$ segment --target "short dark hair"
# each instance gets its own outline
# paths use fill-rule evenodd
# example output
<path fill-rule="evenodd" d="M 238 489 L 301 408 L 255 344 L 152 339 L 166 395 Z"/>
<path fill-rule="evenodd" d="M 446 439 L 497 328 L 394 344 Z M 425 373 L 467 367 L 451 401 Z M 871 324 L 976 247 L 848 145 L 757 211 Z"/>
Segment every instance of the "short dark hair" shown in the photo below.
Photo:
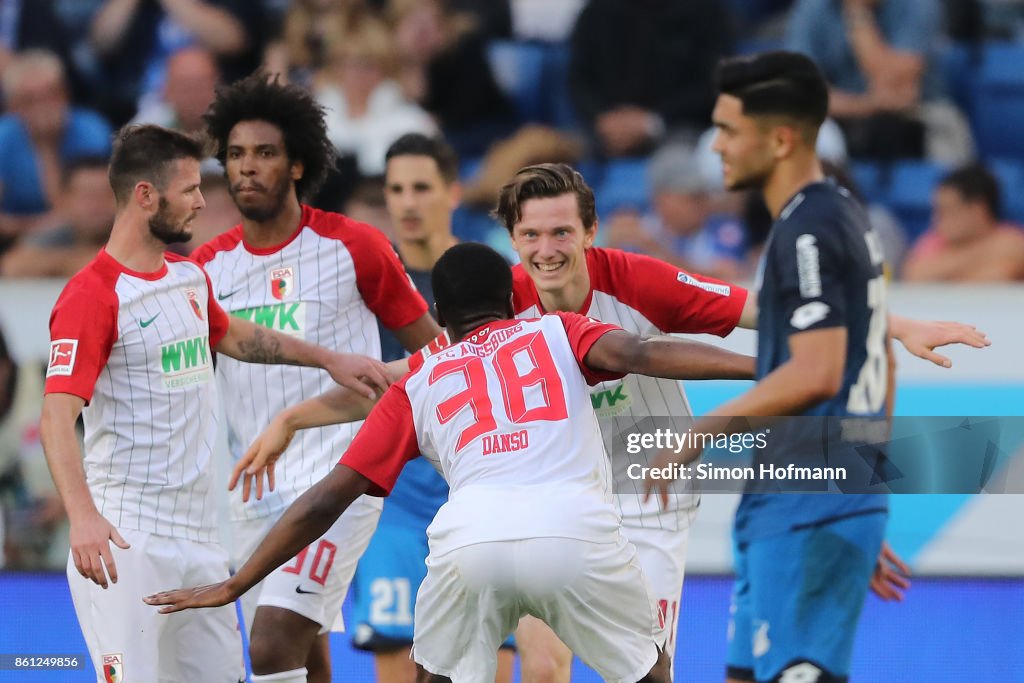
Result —
<path fill-rule="evenodd" d="M 115 137 L 108 173 L 108 178 L 118 204 L 125 204 L 131 196 L 136 184 L 141 181 L 151 182 L 161 193 L 167 187 L 169 166 L 175 161 L 186 158 L 201 161 L 209 156 L 212 148 L 207 137 L 193 135 L 154 125 L 128 125 L 120 129 Z"/>
<path fill-rule="evenodd" d="M 217 143 L 217 158 L 225 167 L 228 137 L 238 122 L 260 120 L 275 126 L 282 132 L 286 152 L 290 160 L 301 162 L 304 170 L 301 178 L 294 183 L 300 201 L 314 196 L 323 184 L 329 171 L 335 167 L 336 151 L 328 137 L 323 108 L 318 104 L 309 91 L 296 85 L 281 83 L 277 75 L 270 76 L 260 71 L 228 86 L 219 88 L 212 104 L 203 117 L 210 135 Z"/>
<path fill-rule="evenodd" d="M 990 170 L 980 163 L 973 163 L 954 170 L 942 178 L 939 183 L 939 187 L 946 187 L 956 190 L 965 201 L 984 203 L 994 218 L 1000 218 L 1002 211 L 1001 188 L 998 180 Z"/>
<path fill-rule="evenodd" d="M 800 53 L 784 51 L 770 51 L 757 54 L 723 59 L 718 64 L 715 77 L 717 92 L 737 97 L 742 103 L 744 116 L 780 116 L 800 122 L 815 136 L 827 116 L 829 101 L 828 85 L 821 71 L 812 59 Z"/>
<path fill-rule="evenodd" d="M 580 173 L 566 163 L 545 163 L 525 167 L 519 170 L 512 179 L 501 188 L 495 208 L 491 215 L 504 224 L 510 234 L 522 217 L 522 208 L 526 201 L 532 199 L 556 197 L 570 193 L 575 194 L 580 217 L 584 227 L 588 229 L 596 223 L 597 217 L 593 190 L 588 186 Z"/>
<path fill-rule="evenodd" d="M 504 317 L 508 314 L 512 292 L 512 276 L 510 267 L 503 257 L 490 247 L 480 243 L 467 242 L 454 245 L 442 255 L 432 269 L 432 284 L 434 296 L 439 315 L 449 325 L 459 325 L 477 315 L 495 313 Z"/>
<path fill-rule="evenodd" d="M 409 133 L 402 136 L 390 145 L 385 156 L 385 164 L 393 158 L 401 156 L 426 156 L 434 160 L 445 183 L 450 184 L 458 180 L 458 158 L 455 150 L 441 138 L 431 137 L 418 133 Z"/>
<path fill-rule="evenodd" d="M 75 156 L 63 165 L 60 176 L 61 186 L 66 188 L 75 174 L 81 170 L 101 170 L 107 172 L 110 160 L 107 156 L 92 154 Z"/>

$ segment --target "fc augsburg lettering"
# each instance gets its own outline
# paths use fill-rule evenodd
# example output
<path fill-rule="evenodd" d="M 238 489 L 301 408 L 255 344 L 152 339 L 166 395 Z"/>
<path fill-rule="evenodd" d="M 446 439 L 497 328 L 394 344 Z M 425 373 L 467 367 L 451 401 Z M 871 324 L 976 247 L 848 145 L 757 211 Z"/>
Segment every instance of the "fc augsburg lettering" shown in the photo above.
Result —
<path fill-rule="evenodd" d="M 233 315 L 274 330 L 300 337 L 304 337 L 305 327 L 305 305 L 303 301 L 293 303 L 281 303 L 254 307 L 232 311 Z"/>
<path fill-rule="evenodd" d="M 173 389 L 195 384 L 205 383 L 211 376 L 211 368 L 208 336 L 202 336 L 171 342 L 160 347 L 161 367 L 163 375 L 163 384 L 165 389 Z"/>

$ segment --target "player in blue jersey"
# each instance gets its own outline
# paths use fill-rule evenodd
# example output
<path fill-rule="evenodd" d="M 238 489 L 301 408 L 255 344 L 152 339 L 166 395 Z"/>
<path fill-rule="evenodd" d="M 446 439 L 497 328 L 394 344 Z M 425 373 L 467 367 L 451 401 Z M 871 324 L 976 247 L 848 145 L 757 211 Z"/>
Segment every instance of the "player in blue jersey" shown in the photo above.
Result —
<path fill-rule="evenodd" d="M 725 186 L 731 189 L 761 189 L 774 221 L 759 273 L 758 320 L 758 383 L 753 389 L 709 414 L 694 426 L 694 432 L 730 432 L 728 416 L 884 416 L 891 405 L 894 366 L 890 350 L 881 247 L 862 207 L 848 192 L 825 180 L 815 149 L 815 139 L 828 109 L 828 88 L 813 61 L 796 53 L 776 52 L 722 61 L 717 72 L 719 93 L 712 120 L 718 131 L 713 148 L 722 157 Z M 888 503 L 884 495 L 784 495 L 747 492 L 743 496 L 735 518 L 736 575 L 727 674 L 728 683 L 808 681 L 831 683 L 847 681 L 856 624 L 878 560 L 887 565 L 883 545 Z M 880 592 L 898 592 L 901 577 L 886 566 L 889 573 L 878 580 Z M 655 466 L 694 459 L 698 453 L 693 449 L 676 454 L 662 453 Z"/>

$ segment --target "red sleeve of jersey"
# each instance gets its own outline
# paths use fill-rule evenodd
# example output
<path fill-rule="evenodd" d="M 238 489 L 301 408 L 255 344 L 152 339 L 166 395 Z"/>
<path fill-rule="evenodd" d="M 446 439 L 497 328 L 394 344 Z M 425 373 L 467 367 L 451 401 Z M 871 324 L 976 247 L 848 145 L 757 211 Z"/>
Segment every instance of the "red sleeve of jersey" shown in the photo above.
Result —
<path fill-rule="evenodd" d="M 352 257 L 356 273 L 357 288 L 368 307 L 388 329 L 395 330 L 412 323 L 428 312 L 428 306 L 411 281 L 393 248 L 384 235 L 374 227 L 364 224 L 356 224 L 341 237 Z"/>
<path fill-rule="evenodd" d="M 725 337 L 736 327 L 748 295 L 747 289 L 700 275 L 692 275 L 663 261 L 644 255 L 629 253 L 613 249 L 588 249 L 588 266 L 594 288 L 611 295 L 642 314 L 662 331 L 668 333 L 707 333 Z"/>
<path fill-rule="evenodd" d="M 71 280 L 58 298 L 50 317 L 50 347 L 45 386 L 45 393 L 66 393 L 80 397 L 88 403 L 91 399 L 97 378 L 107 362 L 112 347 L 117 338 L 118 301 L 112 286 L 94 273 L 82 273 Z"/>
<path fill-rule="evenodd" d="M 207 272 L 200 266 L 206 280 L 208 292 L 208 301 L 209 337 L 211 349 L 216 347 L 226 334 L 230 323 L 228 315 L 219 304 L 215 298 L 211 280 Z"/>
<path fill-rule="evenodd" d="M 618 326 L 597 321 L 575 313 L 559 312 L 555 313 L 560 319 L 565 329 L 571 348 L 586 381 L 591 386 L 604 381 L 616 380 L 622 378 L 625 374 L 593 369 L 586 365 L 584 359 L 595 342 L 602 336 L 610 331 L 621 330 Z"/>
<path fill-rule="evenodd" d="M 422 366 L 426 359 L 451 345 L 447 332 L 447 330 L 445 330 L 427 345 L 416 352 L 409 357 L 409 368 L 410 372 L 415 372 Z"/>
<path fill-rule="evenodd" d="M 411 405 L 405 390 L 405 382 L 401 381 L 391 386 L 370 413 L 339 463 L 349 467 L 370 480 L 371 484 L 368 494 L 381 497 L 389 495 L 405 463 L 418 456 L 419 450 Z"/>

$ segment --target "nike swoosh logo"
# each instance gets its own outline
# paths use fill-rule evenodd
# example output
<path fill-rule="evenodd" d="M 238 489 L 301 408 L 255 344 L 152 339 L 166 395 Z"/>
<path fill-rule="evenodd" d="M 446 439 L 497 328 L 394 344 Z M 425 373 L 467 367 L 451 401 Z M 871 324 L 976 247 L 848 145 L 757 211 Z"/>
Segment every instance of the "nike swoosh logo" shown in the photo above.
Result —
<path fill-rule="evenodd" d="M 217 300 L 223 300 L 232 296 L 242 290 L 240 288 L 227 293 L 217 293 Z"/>
<path fill-rule="evenodd" d="M 139 324 L 141 328 L 145 328 L 154 322 L 157 317 L 161 314 L 159 313 L 154 316 L 148 320 L 144 321 L 139 320 Z"/>
<path fill-rule="evenodd" d="M 311 591 L 303 590 L 300 585 L 295 587 L 295 592 L 299 594 L 317 594 L 317 592 L 315 591 Z"/>

